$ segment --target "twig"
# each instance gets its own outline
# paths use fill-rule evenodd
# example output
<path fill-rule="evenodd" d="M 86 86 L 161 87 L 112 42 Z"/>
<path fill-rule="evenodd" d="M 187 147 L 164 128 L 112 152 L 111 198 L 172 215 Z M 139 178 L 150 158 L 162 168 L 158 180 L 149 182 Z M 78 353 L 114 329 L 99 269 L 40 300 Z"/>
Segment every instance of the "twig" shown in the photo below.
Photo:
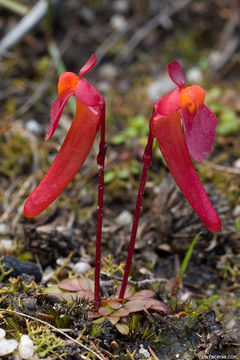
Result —
<path fill-rule="evenodd" d="M 9 124 L 3 128 L 1 129 L 0 130 L 0 135 L 4 134 L 7 130 L 11 128 L 12 124 L 11 122 L 10 124 Z"/>
<path fill-rule="evenodd" d="M 23 128 L 21 124 L 17 122 L 12 126 L 12 131 L 13 133 L 17 133 L 21 132 L 22 135 L 26 138 L 27 138 L 32 150 L 33 157 L 32 166 L 32 170 L 33 174 L 37 171 L 39 162 L 39 155 L 37 151 L 36 152 L 37 146 L 37 140 L 35 136 L 29 131 Z M 9 204 L 7 202 L 7 209 L 5 206 L 5 210 L 3 214 L 1 215 L 0 220 L 2 222 L 6 220 L 12 211 L 16 206 L 18 202 L 29 188 L 33 183 L 34 185 L 34 175 L 32 175 L 24 181 L 19 190 L 18 193 Z M 13 185 L 11 185 L 5 195 L 6 200 L 11 195 L 10 194 L 13 190 Z M 17 222 L 21 213 L 19 213 L 22 209 L 21 205 L 18 209 L 18 212 L 14 221 L 15 226 Z M 15 187 L 19 184 L 20 180 L 19 181 L 18 178 L 14 184 Z"/>
<path fill-rule="evenodd" d="M 22 4 L 12 0 L 0 0 L 0 7 L 3 7 L 21 16 L 25 16 L 29 9 L 28 8 L 28 7 Z"/>
<path fill-rule="evenodd" d="M 95 52 L 98 58 L 98 65 L 102 60 L 105 55 L 109 49 L 110 48 L 121 38 L 133 27 L 130 25 L 128 25 L 124 30 L 117 32 L 111 33 L 105 40 L 98 48 Z"/>
<path fill-rule="evenodd" d="M 44 94 L 47 90 L 50 84 L 52 79 L 49 75 L 41 82 L 42 83 L 38 85 L 33 93 L 23 105 L 18 109 L 17 110 L 17 115 L 20 116 L 24 115 L 41 97 L 43 97 Z"/>
<path fill-rule="evenodd" d="M 0 58 L 1 58 L 7 50 L 19 42 L 26 33 L 31 29 L 43 18 L 47 11 L 48 5 L 48 1 L 46 0 L 39 0 L 35 6 L 31 9 L 27 15 L 25 15 L 23 19 L 18 23 L 16 27 L 11 30 L 2 40 L 0 43 Z"/>
<path fill-rule="evenodd" d="M 229 19 L 223 29 L 220 39 L 220 44 L 218 50 L 217 50 L 210 54 L 210 63 L 211 77 L 215 76 L 219 71 L 221 76 L 233 65 L 229 62 L 238 48 L 239 44 L 239 37 L 237 33 L 237 29 L 239 26 L 239 22 L 240 18 L 239 13 L 239 6 L 236 1 L 235 4 L 231 3 L 231 15 Z M 233 58 L 232 60 L 233 64 L 234 64 Z"/>
<path fill-rule="evenodd" d="M 228 167 L 221 165 L 216 164 L 207 160 L 205 160 L 204 163 L 205 164 L 214 169 L 218 171 L 224 172 L 227 173 L 236 175 L 240 175 L 240 169 L 236 169 L 231 167 Z"/>
<path fill-rule="evenodd" d="M 154 278 L 152 279 L 146 279 L 138 281 L 130 280 L 128 280 L 128 283 L 135 285 L 141 286 L 147 284 L 151 284 L 155 282 L 167 282 L 168 280 L 169 279 L 161 278 Z M 122 278 L 118 276 L 101 271 L 101 275 L 103 275 L 109 278 L 116 280 L 122 281 Z M 103 279 L 101 282 L 102 283 L 104 283 Z"/>
<path fill-rule="evenodd" d="M 148 346 L 148 349 L 152 356 L 155 360 L 159 360 L 159 359 L 150 346 Z"/>
<path fill-rule="evenodd" d="M 174 2 L 174 4 L 171 8 L 167 3 L 167 6 L 160 11 L 157 15 L 152 18 L 143 26 L 137 30 L 131 38 L 126 45 L 124 49 L 119 56 L 120 60 L 124 61 L 137 46 L 141 41 L 157 27 L 160 25 L 165 29 L 169 29 L 172 24 L 170 17 L 175 13 L 183 8 L 193 0 L 179 0 Z"/>
<path fill-rule="evenodd" d="M 34 179 L 33 175 L 32 175 L 23 183 L 17 195 L 18 196 L 15 196 L 11 203 L 9 205 L 5 212 L 4 212 L 0 218 L 0 222 L 2 222 L 6 221 L 6 220 L 12 211 L 16 206 L 20 198 L 24 195 L 26 191 L 30 186 Z"/>
<path fill-rule="evenodd" d="M 31 320 L 36 321 L 47 326 L 53 330 L 53 331 L 58 333 L 72 341 L 85 350 L 91 353 L 97 357 L 97 359 L 103 360 L 104 358 L 100 355 L 98 354 L 94 351 L 89 348 L 85 345 L 79 342 L 75 339 L 70 336 L 63 331 L 44 321 L 34 317 L 21 312 L 11 310 L 7 310 L 2 308 L 0 308 L 0 312 L 6 312 L 12 314 L 21 316 L 27 318 Z"/>

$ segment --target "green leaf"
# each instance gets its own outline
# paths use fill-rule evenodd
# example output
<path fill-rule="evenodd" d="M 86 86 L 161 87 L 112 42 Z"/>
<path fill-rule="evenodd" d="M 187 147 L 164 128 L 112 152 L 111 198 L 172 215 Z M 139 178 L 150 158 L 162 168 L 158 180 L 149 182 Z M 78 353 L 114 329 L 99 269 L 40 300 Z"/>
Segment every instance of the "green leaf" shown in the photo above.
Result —
<path fill-rule="evenodd" d="M 104 178 L 104 183 L 107 184 L 111 182 L 112 182 L 112 181 L 115 177 L 115 172 L 113 171 L 109 171 L 105 173 Z"/>
<path fill-rule="evenodd" d="M 120 323 L 118 323 L 115 325 L 117 329 L 120 333 L 124 335 L 128 335 L 129 331 L 129 329 L 128 325 Z"/>
<path fill-rule="evenodd" d="M 183 275 L 186 270 L 188 263 L 190 259 L 195 245 L 201 234 L 202 233 L 200 233 L 196 235 L 193 240 L 184 258 L 179 272 L 178 279 L 181 279 Z"/>
<path fill-rule="evenodd" d="M 100 317 L 94 320 L 93 321 L 94 324 L 103 324 L 105 320 L 105 317 Z"/>
<path fill-rule="evenodd" d="M 119 320 L 120 320 L 120 317 L 116 317 L 108 316 L 107 318 L 111 323 L 112 325 L 116 325 Z"/>
<path fill-rule="evenodd" d="M 224 109 L 219 117 L 219 123 L 216 129 L 217 134 L 224 136 L 226 136 L 232 134 L 233 134 L 238 131 L 240 127 L 240 123 L 236 116 L 235 112 L 230 109 Z"/>
<path fill-rule="evenodd" d="M 116 134 L 118 135 L 114 135 L 112 138 L 112 144 L 115 145 L 119 145 L 125 142 L 126 140 L 126 135 L 124 134 Z"/>
<path fill-rule="evenodd" d="M 113 310 L 110 306 L 106 305 L 103 306 L 102 306 L 98 309 L 98 313 L 103 316 L 104 316 L 104 317 L 109 315 L 112 314 Z"/>

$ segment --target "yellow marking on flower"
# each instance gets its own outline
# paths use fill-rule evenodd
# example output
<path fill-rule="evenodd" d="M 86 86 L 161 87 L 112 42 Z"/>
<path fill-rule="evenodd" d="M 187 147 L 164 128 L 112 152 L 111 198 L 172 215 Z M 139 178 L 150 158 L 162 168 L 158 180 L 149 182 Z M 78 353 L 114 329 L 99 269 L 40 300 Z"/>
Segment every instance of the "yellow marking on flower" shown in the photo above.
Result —
<path fill-rule="evenodd" d="M 192 85 L 192 86 L 184 88 L 184 89 L 180 91 L 180 106 L 181 108 L 185 108 L 193 115 L 199 107 L 200 108 L 204 103 L 205 97 L 205 93 L 203 89 L 200 87 L 196 85 Z"/>
<path fill-rule="evenodd" d="M 79 80 L 78 76 L 76 74 L 69 72 L 65 72 L 60 76 L 58 84 L 58 94 L 60 95 L 66 91 L 70 90 L 75 91 L 76 86 Z"/>

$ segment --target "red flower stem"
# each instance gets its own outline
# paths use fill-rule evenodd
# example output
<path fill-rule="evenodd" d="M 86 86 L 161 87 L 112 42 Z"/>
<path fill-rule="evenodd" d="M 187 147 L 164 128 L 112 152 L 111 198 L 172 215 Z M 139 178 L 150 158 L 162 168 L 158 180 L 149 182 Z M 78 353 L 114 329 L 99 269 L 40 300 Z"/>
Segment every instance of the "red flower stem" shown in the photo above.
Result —
<path fill-rule="evenodd" d="M 147 145 L 146 145 L 143 157 L 143 167 L 140 184 L 136 205 L 133 223 L 132 228 L 131 236 L 129 244 L 128 254 L 122 284 L 121 289 L 119 295 L 119 299 L 123 299 L 124 297 L 131 265 L 136 237 L 137 231 L 141 210 L 142 202 L 146 181 L 148 170 L 151 165 L 152 161 L 152 152 L 153 140 L 154 140 L 151 128 L 151 119 L 150 122 L 150 128 Z"/>
<path fill-rule="evenodd" d="M 100 271 L 101 249 L 101 242 L 102 228 L 103 206 L 104 184 L 104 166 L 105 156 L 107 148 L 105 141 L 105 105 L 103 105 L 100 123 L 101 129 L 100 141 L 99 148 L 99 152 L 97 158 L 97 163 L 99 171 L 98 188 L 98 200 L 97 217 L 96 240 L 96 244 L 95 267 L 95 274 L 94 295 L 94 300 L 95 310 L 98 310 L 99 305 L 100 301 Z"/>

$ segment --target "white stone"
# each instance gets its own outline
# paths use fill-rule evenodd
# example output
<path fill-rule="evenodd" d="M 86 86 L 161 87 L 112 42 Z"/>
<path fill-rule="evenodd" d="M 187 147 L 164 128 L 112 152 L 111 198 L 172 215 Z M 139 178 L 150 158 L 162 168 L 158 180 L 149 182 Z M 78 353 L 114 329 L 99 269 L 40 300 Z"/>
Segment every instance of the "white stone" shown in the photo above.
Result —
<path fill-rule="evenodd" d="M 91 268 L 89 264 L 85 262 L 81 261 L 75 264 L 74 265 L 72 269 L 75 274 L 84 274 Z"/>
<path fill-rule="evenodd" d="M 28 335 L 22 335 L 21 338 L 20 343 L 18 348 L 20 357 L 23 359 L 28 359 L 32 357 L 34 353 L 34 347 L 33 342 Z"/>
<path fill-rule="evenodd" d="M 127 225 L 131 224 L 133 219 L 133 215 L 128 211 L 127 210 L 123 210 L 117 217 L 116 219 L 116 223 L 120 225 Z"/>
<path fill-rule="evenodd" d="M 95 17 L 95 13 L 94 12 L 91 8 L 87 7 L 81 7 L 81 15 L 85 21 L 90 22 L 90 23 L 94 21 Z"/>
<path fill-rule="evenodd" d="M 0 356 L 4 356 L 10 354 L 17 348 L 18 344 L 18 342 L 16 340 L 12 339 L 9 340 L 4 338 L 0 340 Z"/>
<path fill-rule="evenodd" d="M 110 63 L 106 63 L 102 65 L 101 65 L 98 70 L 99 75 L 101 78 L 102 79 L 106 81 L 111 81 L 115 79 L 117 75 L 117 70 L 116 66 Z"/>
<path fill-rule="evenodd" d="M 234 168 L 240 169 L 240 159 L 238 159 L 234 162 L 233 166 L 234 164 Z"/>
<path fill-rule="evenodd" d="M 13 249 L 14 245 L 12 240 L 10 239 L 1 239 L 0 242 L 0 252 L 4 252 L 4 253 L 13 251 Z"/>
<path fill-rule="evenodd" d="M 40 134 L 42 130 L 41 126 L 36 120 L 32 119 L 32 120 L 27 121 L 26 126 L 27 130 L 33 133 L 38 135 L 39 134 Z"/>
<path fill-rule="evenodd" d="M 186 302 L 190 297 L 190 293 L 188 292 L 186 292 L 181 295 L 181 300 L 182 302 Z"/>
<path fill-rule="evenodd" d="M 0 328 L 0 340 L 4 338 L 5 338 L 6 333 L 4 329 Z"/>
<path fill-rule="evenodd" d="M 150 357 L 150 354 L 147 349 L 142 348 L 139 350 L 139 354 L 143 355 L 146 359 Z"/>
<path fill-rule="evenodd" d="M 187 71 L 186 76 L 187 81 L 191 83 L 198 83 L 202 81 L 203 75 L 201 69 L 197 67 L 193 67 Z"/>
<path fill-rule="evenodd" d="M 238 205 L 234 208 L 233 212 L 233 216 L 236 217 L 240 216 L 240 205 Z"/>
<path fill-rule="evenodd" d="M 119 31 L 124 31 L 128 25 L 126 20 L 125 17 L 119 14 L 116 14 L 112 16 L 110 20 L 110 24 L 114 30 Z"/>
<path fill-rule="evenodd" d="M 56 264 L 59 266 L 63 266 L 65 263 L 65 259 L 63 258 L 59 258 L 56 260 Z"/>
<path fill-rule="evenodd" d="M 0 223 L 0 233 L 1 235 L 5 235 L 10 233 L 10 228 L 4 223 Z"/>
<path fill-rule="evenodd" d="M 150 99 L 154 102 L 160 98 L 162 96 L 168 93 L 175 88 L 176 88 L 176 86 L 169 77 L 168 73 L 167 73 L 160 75 L 158 78 L 149 85 L 147 91 L 150 98 Z"/>

